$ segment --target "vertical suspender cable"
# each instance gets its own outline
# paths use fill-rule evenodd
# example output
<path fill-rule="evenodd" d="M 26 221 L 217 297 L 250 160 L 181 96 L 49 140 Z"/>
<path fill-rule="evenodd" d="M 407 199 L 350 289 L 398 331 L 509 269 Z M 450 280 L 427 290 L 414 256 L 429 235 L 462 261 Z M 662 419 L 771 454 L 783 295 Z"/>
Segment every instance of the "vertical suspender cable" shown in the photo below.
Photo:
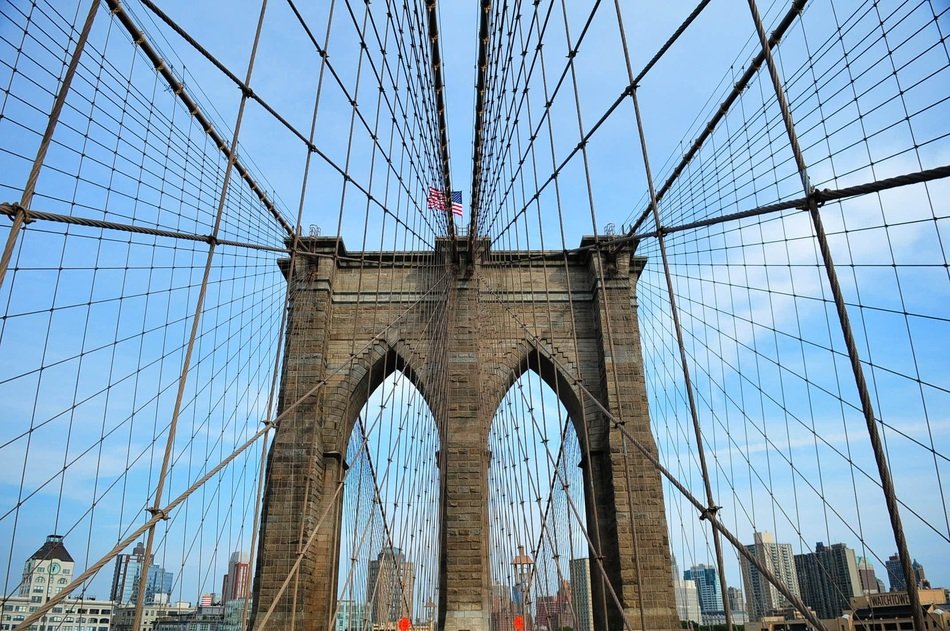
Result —
<path fill-rule="evenodd" d="M 152 505 L 148 510 L 153 517 L 162 513 L 162 498 L 174 447 L 177 425 L 181 409 L 193 352 L 199 329 L 216 247 L 216 238 L 219 232 L 227 200 L 231 176 L 237 157 L 237 146 L 249 91 L 243 91 L 233 133 L 229 156 L 222 183 L 214 225 L 212 232 L 188 342 L 179 379 L 175 403 L 170 422 L 162 463 L 157 481 Z M 267 0 L 262 0 L 258 21 L 246 72 L 245 84 L 249 85 L 253 70 L 267 5 Z M 148 574 L 144 567 L 138 582 L 138 591 L 133 624 L 133 628 L 139 628 L 141 624 Z M 155 537 L 155 523 L 148 530 L 143 558 L 145 566 L 149 564 Z"/>
<path fill-rule="evenodd" d="M 713 496 L 703 441 L 684 344 L 682 328 L 678 312 L 658 207 L 658 202 L 651 169 L 637 93 L 638 87 L 635 81 L 619 1 L 614 1 L 630 85 L 629 90 L 634 109 L 641 150 L 655 225 L 658 234 L 657 239 L 661 255 L 677 342 L 679 349 L 684 379 L 697 447 L 707 502 L 707 506 L 700 518 L 704 519 L 718 510 Z M 732 630 L 732 615 L 728 600 L 726 573 L 721 539 L 718 531 L 711 527 L 722 596 L 726 628 Z"/>
<path fill-rule="evenodd" d="M 52 108 L 30 172 L 22 193 L 19 205 L 15 210 L 14 219 L 0 259 L 0 287 L 2 287 L 12 254 L 23 226 L 28 222 L 28 210 L 35 192 L 36 184 L 63 107 L 68 94 L 98 9 L 98 0 L 91 0 L 87 15 Z"/>
<path fill-rule="evenodd" d="M 879 475 L 902 569 L 907 580 L 907 588 L 915 626 L 918 630 L 926 628 L 911 558 L 902 524 L 894 486 L 887 457 L 884 450 L 863 368 L 851 325 L 845 299 L 835 268 L 832 254 L 808 172 L 784 89 L 755 0 L 747 0 L 759 39 L 805 194 L 808 198 L 808 209 L 815 231 L 848 354 Z"/>

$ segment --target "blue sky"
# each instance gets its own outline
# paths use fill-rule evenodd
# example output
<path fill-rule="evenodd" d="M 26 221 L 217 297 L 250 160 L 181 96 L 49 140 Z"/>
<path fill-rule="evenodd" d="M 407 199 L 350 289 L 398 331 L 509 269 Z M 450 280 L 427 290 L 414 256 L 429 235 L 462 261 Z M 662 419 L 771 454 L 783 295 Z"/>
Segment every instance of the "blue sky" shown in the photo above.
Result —
<path fill-rule="evenodd" d="M 2 457 L 18 464 L 2 474 L 2 506 L 12 508 L 23 491 L 42 490 L 0 522 L 0 558 L 10 557 L 6 592 L 15 585 L 21 564 L 59 515 L 75 557 L 93 560 L 141 520 L 142 488 L 152 488 L 206 250 L 204 244 L 136 236 L 103 241 L 95 230 L 35 224 L 26 231 L 0 296 L 7 316 L 0 330 L 0 392 L 6 423 Z M 879 559 L 894 553 L 879 491 L 860 471 L 875 475 L 835 315 L 806 215 L 788 213 L 671 235 L 667 241 L 710 464 L 725 521 L 747 542 L 754 528 L 773 530 L 799 552 L 828 539 L 859 547 L 859 534 Z M 947 184 L 941 181 L 826 205 L 822 210 L 892 463 L 912 552 L 937 584 L 950 585 L 946 488 L 950 397 L 948 368 Z M 813 181 L 819 188 L 848 186 L 948 163 L 946 5 L 813 1 L 790 32 L 777 55 Z M 84 66 L 39 183 L 36 209 L 202 233 L 211 225 L 224 162 L 116 25 L 102 14 L 91 42 L 113 63 Z M 186 429 L 178 438 L 171 496 L 255 430 L 265 412 L 283 284 L 272 254 L 220 249 L 194 375 L 186 391 Z M 639 93 L 653 175 L 661 183 L 745 67 L 757 47 L 747 6 L 739 0 L 714 1 L 643 81 Z M 660 206 L 664 222 L 676 224 L 801 195 L 769 82 L 761 75 L 752 83 Z M 647 190 L 632 110 L 626 102 L 593 137 L 588 148 L 596 221 L 592 220 L 582 163 L 575 157 L 559 178 L 560 205 L 549 185 L 534 208 L 495 247 L 574 247 L 582 235 L 632 221 L 645 207 Z M 254 448 L 182 511 L 162 548 L 171 565 L 185 564 L 187 578 L 176 587 L 184 600 L 218 589 L 228 554 L 248 542 L 258 452 Z M 664 461 L 698 495 L 702 494 L 656 240 L 644 240 L 638 253 L 649 257 L 639 293 L 640 322 L 655 431 Z M 13 12 L 3 18 L 0 184 L 1 201 L 18 200 L 61 59 L 32 45 L 32 59 L 17 59 Z M 308 130 L 319 60 L 284 2 L 270 2 L 252 87 L 299 130 Z M 301 223 L 342 235 L 349 249 L 428 248 L 431 216 L 413 213 L 419 237 L 393 230 L 391 221 L 351 187 L 341 203 L 342 180 L 326 163 L 314 159 Z M 470 201 L 477 16 L 475 4 L 443 3 L 441 17 L 453 185 Z M 297 212 L 306 150 L 290 133 L 252 103 L 243 124 L 240 152 L 292 222 Z M 603 3 L 577 56 L 578 90 L 587 129 L 628 82 L 611 3 Z M 233 85 L 134 2 L 128 7 L 226 138 L 231 136 L 240 95 Z M 243 75 L 257 14 L 255 3 L 239 2 L 230 8 L 173 0 L 162 7 L 237 75 Z M 693 7 L 681 2 L 647 7 L 622 3 L 635 72 Z M 349 161 L 354 181 L 401 206 L 422 199 L 431 174 L 401 166 L 409 194 L 370 165 L 373 144 L 358 124 Z M 579 142 L 570 79 L 550 110 L 556 134 L 537 140 L 537 169 L 526 167 L 517 183 L 531 193 L 551 172 L 551 146 L 558 162 Z M 316 144 L 340 165 L 346 161 L 351 108 L 329 74 L 323 91 Z M 711 559 L 711 542 L 686 504 L 667 489 L 671 541 L 682 568 Z M 279 246 L 281 231 L 263 219 L 248 187 L 234 185 L 222 236 Z M 359 51 L 350 17 L 339 8 L 328 48 L 332 62 L 352 94 Z M 557 3 L 544 53 L 549 78 L 564 68 L 566 45 Z M 58 6 L 60 18 L 35 21 L 42 41 L 65 41 L 50 25 L 76 22 L 71 7 Z M 377 108 L 365 64 L 358 101 L 371 124 Z M 571 3 L 570 28 L 575 41 L 592 2 Z M 323 6 L 301 8 L 321 40 L 326 20 Z M 529 101 L 536 121 L 544 101 L 538 74 Z M 784 2 L 761 3 L 769 25 L 787 10 Z M 518 192 L 504 201 L 507 214 L 525 204 Z M 523 123 L 515 133 L 525 148 L 529 132 Z M 739 578 L 734 555 L 729 555 L 731 583 Z M 41 422 L 29 441 L 15 436 Z M 101 596 L 109 577 L 92 583 Z"/>

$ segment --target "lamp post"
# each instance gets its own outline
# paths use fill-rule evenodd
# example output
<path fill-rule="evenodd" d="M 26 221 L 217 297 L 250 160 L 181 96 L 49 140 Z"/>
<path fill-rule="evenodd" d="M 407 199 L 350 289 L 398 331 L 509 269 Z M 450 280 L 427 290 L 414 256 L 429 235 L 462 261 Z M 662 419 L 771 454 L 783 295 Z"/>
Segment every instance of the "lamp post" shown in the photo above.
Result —
<path fill-rule="evenodd" d="M 518 545 L 518 553 L 512 561 L 513 571 L 515 582 L 513 597 L 516 615 L 520 614 L 525 622 L 524 629 L 530 629 L 530 592 L 534 563 L 533 559 L 527 555 L 523 545 Z"/>

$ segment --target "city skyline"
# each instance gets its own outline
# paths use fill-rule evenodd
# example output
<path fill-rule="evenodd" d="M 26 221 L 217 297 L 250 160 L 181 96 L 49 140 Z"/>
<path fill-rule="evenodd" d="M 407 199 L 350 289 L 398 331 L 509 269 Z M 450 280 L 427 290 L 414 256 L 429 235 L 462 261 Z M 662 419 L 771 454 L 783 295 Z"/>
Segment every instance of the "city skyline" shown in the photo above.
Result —
<path fill-rule="evenodd" d="M 815 611 L 819 619 L 831 619 L 850 609 L 858 597 L 876 594 L 876 589 L 864 590 L 859 570 L 870 571 L 869 564 L 845 544 L 816 542 L 814 552 L 793 556 L 793 564 L 796 569 L 796 585 L 804 602 Z M 339 600 L 337 620 L 372 620 L 374 608 L 378 613 L 377 623 L 392 622 L 411 611 L 411 604 L 396 602 L 405 599 L 391 590 L 412 593 L 413 569 L 398 548 L 384 547 L 378 554 L 367 580 L 382 585 L 404 583 L 402 587 L 378 589 L 368 602 Z M 535 593 L 531 614 L 538 625 L 546 621 L 565 621 L 577 631 L 587 629 L 580 620 L 590 615 L 585 608 L 583 591 L 589 592 L 589 561 L 585 558 L 569 559 L 572 580 L 562 580 L 556 593 Z M 50 535 L 25 563 L 19 598 L 48 598 L 64 586 L 45 577 L 65 580 L 76 573 L 75 563 L 61 536 Z M 679 574 L 676 559 L 671 558 L 671 568 L 678 592 L 688 583 L 692 601 L 677 608 L 689 618 L 700 617 L 693 622 L 707 624 L 707 614 L 713 614 L 716 601 L 711 592 L 707 594 L 707 610 L 701 610 L 702 591 L 718 585 L 715 567 L 700 562 Z M 787 551 L 791 545 L 778 542 L 769 532 L 761 532 L 749 547 L 751 552 L 781 573 L 787 573 Z M 185 615 L 185 608 L 210 620 L 224 616 L 226 593 L 222 591 L 221 598 L 208 603 L 146 603 L 153 617 L 166 609 Z M 144 547 L 139 543 L 131 553 L 119 557 L 127 572 L 134 572 L 133 563 L 144 561 Z M 228 571 L 222 579 L 228 585 L 227 574 L 247 563 L 247 554 L 236 550 L 230 555 Z M 737 605 L 743 601 L 744 591 L 729 586 L 729 599 L 735 613 L 743 613 Z M 922 589 L 930 589 L 923 564 L 915 560 L 918 580 Z M 787 605 L 779 602 L 775 606 L 756 612 L 756 617 L 787 609 Z M 522 546 L 517 557 L 530 573 L 531 560 Z M 121 605 L 123 600 L 110 599 L 107 603 Z M 116 618 L 121 610 L 117 609 L 111 615 Z M 513 588 L 509 593 L 513 596 L 519 591 Z M 43 590 L 42 596 L 31 594 Z M 116 576 L 121 574 L 117 563 Z M 903 592 L 892 590 L 884 594 Z"/>
<path fill-rule="evenodd" d="M 390 546 L 381 549 L 376 558 L 369 561 L 366 583 L 366 592 L 368 599 L 369 620 L 371 624 L 395 622 L 404 617 L 414 618 L 415 565 L 407 560 L 401 549 Z"/>
<path fill-rule="evenodd" d="M 142 542 L 138 542 L 131 553 L 120 553 L 115 560 L 110 600 L 121 603 L 137 603 L 142 571 L 146 572 L 145 585 L 146 592 L 143 602 L 147 604 L 170 600 L 175 575 L 154 562 L 154 554 L 145 559 L 145 546 Z"/>

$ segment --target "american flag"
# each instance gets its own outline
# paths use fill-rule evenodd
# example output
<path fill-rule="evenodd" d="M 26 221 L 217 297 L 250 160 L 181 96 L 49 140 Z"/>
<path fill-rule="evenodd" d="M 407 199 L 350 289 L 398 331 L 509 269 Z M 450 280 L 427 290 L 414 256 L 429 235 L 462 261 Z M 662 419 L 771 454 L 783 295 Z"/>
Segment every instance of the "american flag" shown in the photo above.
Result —
<path fill-rule="evenodd" d="M 447 191 L 442 191 L 434 187 L 430 186 L 427 201 L 427 208 L 446 211 L 445 202 L 449 196 Z M 462 191 L 451 191 L 451 210 L 453 214 L 460 217 L 463 215 L 462 204 Z"/>

